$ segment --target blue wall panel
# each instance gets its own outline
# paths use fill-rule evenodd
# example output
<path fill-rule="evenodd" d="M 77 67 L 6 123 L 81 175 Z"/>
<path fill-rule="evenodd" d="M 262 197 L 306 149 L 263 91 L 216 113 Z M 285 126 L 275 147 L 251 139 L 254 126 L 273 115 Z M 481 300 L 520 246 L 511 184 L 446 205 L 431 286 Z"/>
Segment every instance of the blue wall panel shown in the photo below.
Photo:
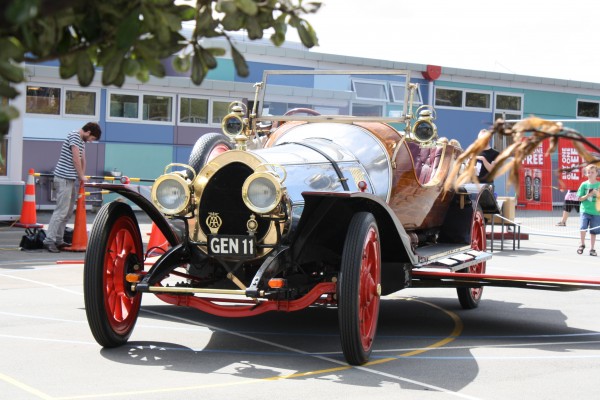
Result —
<path fill-rule="evenodd" d="M 465 149 L 469 145 L 475 140 L 480 130 L 489 128 L 492 124 L 492 114 L 489 112 L 483 112 L 461 111 L 445 109 L 436 109 L 437 115 L 437 119 L 434 121 L 438 127 L 438 135 L 441 137 L 446 137 L 450 139 L 454 138 L 458 140 Z"/>
<path fill-rule="evenodd" d="M 107 122 L 103 136 L 104 141 L 109 142 L 138 143 L 172 144 L 174 140 L 174 125 L 159 125 L 136 123 L 129 123 Z"/>
<path fill-rule="evenodd" d="M 23 135 L 24 139 L 49 139 L 62 140 L 67 137 L 68 133 L 74 130 L 78 130 L 86 124 L 90 120 L 67 118 L 43 118 L 26 116 L 23 120 Z"/>
<path fill-rule="evenodd" d="M 176 146 L 173 150 L 173 156 L 174 162 L 179 163 L 187 164 L 188 163 L 190 154 L 191 154 L 192 146 Z"/>

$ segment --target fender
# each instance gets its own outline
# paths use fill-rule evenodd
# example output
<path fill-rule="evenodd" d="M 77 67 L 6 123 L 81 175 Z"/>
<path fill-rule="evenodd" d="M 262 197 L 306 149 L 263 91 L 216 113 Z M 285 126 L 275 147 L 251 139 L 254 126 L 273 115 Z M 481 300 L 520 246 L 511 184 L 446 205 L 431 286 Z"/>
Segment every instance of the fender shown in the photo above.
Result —
<path fill-rule="evenodd" d="M 139 185 L 128 185 L 109 183 L 97 183 L 85 183 L 84 187 L 106 190 L 116 193 L 126 198 L 131 201 L 142 209 L 158 227 L 169 243 L 173 247 L 180 243 L 180 239 L 174 232 L 170 223 L 160 212 L 148 198 L 143 195 L 139 189 Z"/>
<path fill-rule="evenodd" d="M 356 212 L 363 210 L 371 212 L 375 216 L 380 232 L 382 247 L 389 246 L 395 249 L 400 261 L 403 254 L 407 259 L 401 261 L 409 261 L 415 265 L 418 261 L 418 256 L 411 250 L 411 239 L 391 208 L 379 197 L 370 193 L 358 192 L 302 192 L 305 201 L 305 205 L 298 226 L 294 242 L 294 257 L 300 253 L 307 239 L 311 236 L 311 232 L 318 228 L 327 215 L 336 212 L 343 206 L 349 207 Z M 403 249 L 397 247 L 401 242 Z M 347 215 L 348 223 L 351 215 Z"/>

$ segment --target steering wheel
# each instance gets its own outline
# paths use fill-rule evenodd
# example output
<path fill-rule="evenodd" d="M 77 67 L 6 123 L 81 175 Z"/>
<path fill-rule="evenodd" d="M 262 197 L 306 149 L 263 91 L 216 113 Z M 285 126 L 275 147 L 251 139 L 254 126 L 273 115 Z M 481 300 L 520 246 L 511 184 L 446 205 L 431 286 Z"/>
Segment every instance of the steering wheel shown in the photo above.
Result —
<path fill-rule="evenodd" d="M 283 116 L 287 116 L 304 113 L 310 115 L 314 116 L 318 116 L 322 114 L 317 111 L 309 108 L 299 107 L 300 108 L 295 108 L 288 110 L 285 114 L 284 112 Z M 272 129 L 274 129 L 278 127 L 280 122 L 281 121 L 274 121 L 272 125 Z"/>

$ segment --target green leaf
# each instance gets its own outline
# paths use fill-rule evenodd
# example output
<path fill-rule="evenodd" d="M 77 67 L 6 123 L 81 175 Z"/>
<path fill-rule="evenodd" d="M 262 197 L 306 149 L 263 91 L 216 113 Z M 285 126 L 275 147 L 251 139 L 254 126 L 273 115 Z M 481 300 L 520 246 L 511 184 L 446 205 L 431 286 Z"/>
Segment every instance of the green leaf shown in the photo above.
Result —
<path fill-rule="evenodd" d="M 318 44 L 318 40 L 316 34 L 316 33 L 312 27 L 308 22 L 304 20 L 300 20 L 296 27 L 301 41 L 305 47 L 310 48 Z"/>
<path fill-rule="evenodd" d="M 77 71 L 76 55 L 69 54 L 59 58 L 60 63 L 59 72 L 61 79 L 68 79 L 75 75 Z"/>
<path fill-rule="evenodd" d="M 13 99 L 19 95 L 19 93 L 14 87 L 10 86 L 7 82 L 2 82 L 4 83 L 0 83 L 0 97 L 5 97 L 11 99 Z"/>
<path fill-rule="evenodd" d="M 140 8 L 136 8 L 130 12 L 120 23 L 117 30 L 116 43 L 118 49 L 129 49 L 138 37 L 140 33 L 141 24 L 140 17 Z"/>
<path fill-rule="evenodd" d="M 246 77 L 249 75 L 249 71 L 248 66 L 244 58 L 240 52 L 233 46 L 231 46 L 231 50 L 232 56 L 236 70 L 237 74 L 242 77 Z"/>
<path fill-rule="evenodd" d="M 140 65 L 138 61 L 134 59 L 130 58 L 128 58 L 124 60 L 124 62 L 123 69 L 126 75 L 129 76 L 136 76 L 140 70 Z"/>
<path fill-rule="evenodd" d="M 189 70 L 191 66 L 190 56 L 188 55 L 184 55 L 186 56 L 180 56 L 174 57 L 172 62 L 174 69 L 178 72 L 185 72 Z"/>
<path fill-rule="evenodd" d="M 15 65 L 8 61 L 2 60 L 0 62 L 0 76 L 10 82 L 17 83 L 21 83 L 24 79 L 24 71 L 22 67 Z"/>
<path fill-rule="evenodd" d="M 77 54 L 77 71 L 78 81 L 81 86 L 85 87 L 91 84 L 95 74 L 94 66 L 91 61 L 87 53 L 82 51 Z"/>
<path fill-rule="evenodd" d="M 105 63 L 102 75 L 102 85 L 108 86 L 114 83 L 120 71 L 123 60 L 123 54 L 117 54 L 109 59 L 107 63 Z"/>
<path fill-rule="evenodd" d="M 25 23 L 38 15 L 40 8 L 40 0 L 14 0 L 6 9 L 5 16 L 5 20 L 13 22 L 13 26 L 18 26 Z"/>
<path fill-rule="evenodd" d="M 214 56 L 209 52 L 202 48 L 201 49 L 201 57 L 203 62 L 206 66 L 209 69 L 213 69 L 217 67 L 217 62 Z"/>
<path fill-rule="evenodd" d="M 247 17 L 246 20 L 246 26 L 248 37 L 253 40 L 260 39 L 263 37 L 263 29 L 260 25 L 257 19 L 252 17 Z"/>
<path fill-rule="evenodd" d="M 5 37 L 0 39 L 0 49 L 2 49 L 2 55 L 8 59 L 12 59 L 17 62 L 22 62 L 24 54 L 24 49 L 22 45 L 19 40 L 14 37 Z"/>
<path fill-rule="evenodd" d="M 246 16 L 244 13 L 238 12 L 228 13 L 222 20 L 221 23 L 225 30 L 232 31 L 237 31 L 241 29 L 245 26 Z"/>
<path fill-rule="evenodd" d="M 255 16 L 257 14 L 258 10 L 257 4 L 256 4 L 254 0 L 234 0 L 237 7 L 241 10 L 246 14 L 251 16 Z"/>
<path fill-rule="evenodd" d="M 220 48 L 212 47 L 210 48 L 205 48 L 206 51 L 210 52 L 213 56 L 218 57 L 224 56 L 226 54 L 226 50 L 224 48 Z"/>
<path fill-rule="evenodd" d="M 194 52 L 192 59 L 192 63 L 191 78 L 192 82 L 196 85 L 200 85 L 205 77 L 207 71 L 205 66 L 202 62 L 199 53 L 198 55 L 199 49 L 195 49 L 198 50 Z"/>
<path fill-rule="evenodd" d="M 237 8 L 236 3 L 234 0 L 219 0 L 216 7 L 216 11 L 221 12 L 227 14 L 237 12 Z"/>

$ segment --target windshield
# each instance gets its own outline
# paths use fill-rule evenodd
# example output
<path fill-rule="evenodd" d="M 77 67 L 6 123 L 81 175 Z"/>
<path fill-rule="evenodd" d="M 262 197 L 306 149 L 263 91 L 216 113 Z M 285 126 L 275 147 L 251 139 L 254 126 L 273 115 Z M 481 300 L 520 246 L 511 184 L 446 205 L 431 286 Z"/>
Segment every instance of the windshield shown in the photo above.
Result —
<path fill-rule="evenodd" d="M 324 71 L 303 70 L 299 71 L 265 71 L 263 78 L 263 86 L 258 106 L 258 121 L 317 120 L 348 120 L 396 122 L 405 122 L 407 113 L 411 111 L 408 106 L 410 99 L 409 92 L 410 76 L 408 71 L 391 70 L 373 71 Z"/>

